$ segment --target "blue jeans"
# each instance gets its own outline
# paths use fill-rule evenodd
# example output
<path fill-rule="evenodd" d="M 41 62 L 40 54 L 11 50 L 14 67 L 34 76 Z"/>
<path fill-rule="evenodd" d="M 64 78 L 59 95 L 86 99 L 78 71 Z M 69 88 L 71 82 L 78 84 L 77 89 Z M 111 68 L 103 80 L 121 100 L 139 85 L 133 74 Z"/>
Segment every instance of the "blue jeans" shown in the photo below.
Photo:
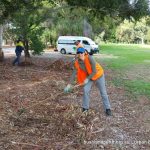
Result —
<path fill-rule="evenodd" d="M 105 83 L 105 76 L 103 75 L 95 81 L 90 80 L 83 88 L 84 92 L 83 98 L 82 107 L 86 109 L 89 109 L 89 104 L 90 100 L 89 95 L 91 88 L 91 87 L 94 81 L 95 83 L 96 81 L 96 86 L 97 86 L 100 92 L 102 99 L 104 108 L 104 110 L 109 109 L 110 109 L 110 103 L 107 93 Z"/>
<path fill-rule="evenodd" d="M 14 61 L 13 60 L 13 64 L 14 66 L 17 62 L 18 66 L 20 63 L 21 52 L 17 52 L 16 55 L 16 57 Z"/>

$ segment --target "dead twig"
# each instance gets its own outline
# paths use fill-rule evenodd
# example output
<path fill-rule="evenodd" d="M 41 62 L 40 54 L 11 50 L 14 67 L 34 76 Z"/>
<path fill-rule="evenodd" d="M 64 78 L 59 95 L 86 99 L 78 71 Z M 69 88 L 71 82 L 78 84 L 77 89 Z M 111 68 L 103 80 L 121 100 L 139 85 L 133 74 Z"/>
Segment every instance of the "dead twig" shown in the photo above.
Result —
<path fill-rule="evenodd" d="M 49 97 L 45 99 L 30 106 L 26 108 L 22 108 L 18 110 L 18 113 L 17 111 L 18 116 L 20 116 L 28 110 L 46 101 L 50 99 L 50 97 Z M 53 100 L 57 98 L 59 96 L 65 93 L 63 92 L 65 91 L 62 92 L 58 94 L 54 97 L 52 98 Z M 83 86 L 79 84 L 78 84 L 73 87 L 71 88 L 74 89 L 78 87 Z"/>
<path fill-rule="evenodd" d="M 31 146 L 38 147 L 45 147 L 47 146 L 42 146 L 35 144 L 28 143 L 18 142 L 11 141 L 12 144 L 21 145 Z"/>

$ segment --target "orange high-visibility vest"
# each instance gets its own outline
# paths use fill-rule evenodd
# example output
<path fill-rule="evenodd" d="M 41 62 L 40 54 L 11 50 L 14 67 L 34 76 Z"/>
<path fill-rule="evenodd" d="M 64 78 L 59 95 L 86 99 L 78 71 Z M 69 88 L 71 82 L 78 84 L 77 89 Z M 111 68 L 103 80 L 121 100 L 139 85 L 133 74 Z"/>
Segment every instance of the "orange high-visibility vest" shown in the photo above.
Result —
<path fill-rule="evenodd" d="M 82 70 L 80 67 L 78 60 L 75 61 L 75 67 L 77 70 L 77 79 L 79 84 L 83 84 L 84 80 L 92 73 L 92 67 L 90 63 L 90 61 L 88 55 L 85 55 L 85 58 L 84 63 L 87 71 Z M 100 64 L 99 65 L 96 61 L 96 73 L 92 78 L 92 80 L 96 80 L 103 75 L 104 71 Z"/>

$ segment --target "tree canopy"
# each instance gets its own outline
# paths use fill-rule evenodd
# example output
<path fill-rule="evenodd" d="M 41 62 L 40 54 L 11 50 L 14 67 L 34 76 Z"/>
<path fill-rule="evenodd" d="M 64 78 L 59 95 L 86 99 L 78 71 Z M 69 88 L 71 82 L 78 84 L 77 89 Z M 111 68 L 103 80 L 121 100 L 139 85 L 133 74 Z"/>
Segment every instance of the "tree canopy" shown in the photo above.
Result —
<path fill-rule="evenodd" d="M 83 1 L 77 0 L 73 1 L 71 0 L 67 0 L 68 4 L 72 6 L 82 7 L 83 8 L 87 9 L 93 13 L 101 17 L 102 18 L 107 15 L 112 15 L 110 16 L 115 17 L 117 16 L 123 18 L 123 19 L 128 18 L 135 17 L 133 18 L 138 19 L 145 15 L 149 15 L 149 0 L 91 0 L 81 0 Z"/>
<path fill-rule="evenodd" d="M 60 35 L 80 35 L 87 36 L 94 39 L 96 37 L 97 37 L 105 41 L 109 41 L 113 42 L 117 41 L 124 42 L 135 42 L 136 37 L 142 38 L 144 40 L 149 41 L 149 37 L 147 33 L 149 33 L 149 28 L 145 28 L 144 32 L 143 32 L 141 23 L 132 29 L 133 24 L 132 26 L 127 23 L 122 23 L 125 19 L 135 23 L 143 17 L 146 16 L 149 16 L 149 0 L 86 0 L 74 0 L 76 1 L 70 0 L 24 0 L 20 1 L 16 0 L 4 0 L 0 2 L 0 17 L 1 19 L 0 24 L 6 24 L 6 19 L 12 27 L 9 29 L 10 33 L 15 35 L 14 37 L 21 35 L 23 36 L 25 43 L 27 55 L 29 47 L 36 53 L 40 53 L 43 49 L 43 44 L 48 45 L 48 43 L 51 45 L 55 45 L 57 37 Z M 120 24 L 127 27 L 125 30 L 121 30 Z M 150 24 L 149 17 L 147 18 L 146 22 Z M 131 31 L 134 29 L 134 32 Z"/>
<path fill-rule="evenodd" d="M 0 18 L 1 18 L 0 22 L 3 23 L 3 21 L 9 18 L 13 17 L 13 16 L 15 12 L 20 10 L 23 6 L 26 6 L 30 4 L 31 6 L 31 0 L 30 2 L 27 0 L 20 0 L 22 1 L 14 0 L 4 0 L 0 1 Z"/>

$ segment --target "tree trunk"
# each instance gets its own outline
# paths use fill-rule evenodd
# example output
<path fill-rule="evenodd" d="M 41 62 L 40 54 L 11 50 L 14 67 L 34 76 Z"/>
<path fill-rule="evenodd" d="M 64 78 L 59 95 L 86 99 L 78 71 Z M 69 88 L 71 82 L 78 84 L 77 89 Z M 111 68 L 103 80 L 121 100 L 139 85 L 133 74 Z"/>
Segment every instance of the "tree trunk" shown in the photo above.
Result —
<path fill-rule="evenodd" d="M 89 24 L 86 18 L 84 18 L 83 23 L 83 35 L 87 37 L 92 38 L 92 34 L 93 34 L 92 30 L 92 26 Z"/>
<path fill-rule="evenodd" d="M 25 48 L 24 52 L 25 56 L 25 65 L 28 65 L 32 63 L 31 60 L 30 54 L 29 51 L 29 43 L 27 39 L 25 39 L 24 44 Z"/>
<path fill-rule="evenodd" d="M 28 40 L 25 40 L 24 43 L 25 49 L 24 53 L 25 51 L 25 58 L 30 58 L 29 47 Z"/>
<path fill-rule="evenodd" d="M 141 43 L 144 44 L 146 44 L 144 42 L 144 38 L 141 38 Z"/>
<path fill-rule="evenodd" d="M 3 27 L 0 23 L 0 61 L 3 61 L 4 59 L 4 54 L 2 50 L 3 37 L 2 39 L 3 35 Z"/>

